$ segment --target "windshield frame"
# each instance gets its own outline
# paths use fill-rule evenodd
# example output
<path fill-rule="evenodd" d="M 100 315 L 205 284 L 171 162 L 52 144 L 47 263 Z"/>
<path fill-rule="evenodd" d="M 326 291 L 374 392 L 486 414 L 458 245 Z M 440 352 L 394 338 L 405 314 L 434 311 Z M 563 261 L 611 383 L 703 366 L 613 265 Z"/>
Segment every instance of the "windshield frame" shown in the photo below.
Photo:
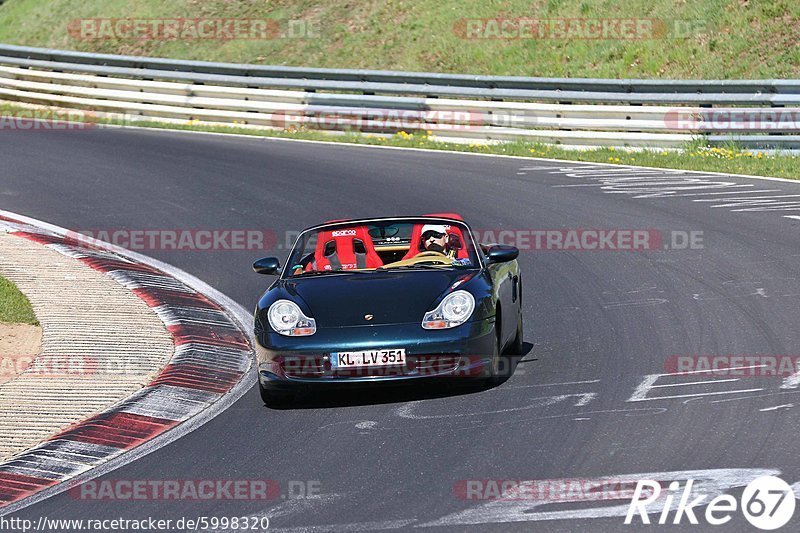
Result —
<path fill-rule="evenodd" d="M 478 264 L 461 270 L 483 269 L 485 265 L 482 250 L 476 240 L 469 224 L 465 221 L 448 217 L 432 216 L 418 216 L 411 216 L 379 217 L 342 220 L 318 224 L 304 229 L 296 238 L 288 255 L 281 271 L 280 280 L 290 279 L 294 280 L 304 278 L 304 273 L 298 276 L 286 275 L 290 269 L 289 260 L 293 256 L 298 245 L 307 233 L 311 232 L 355 225 L 361 225 L 378 222 L 399 222 L 415 224 L 436 222 L 463 226 L 467 230 Z M 382 272 L 393 271 L 390 269 L 382 270 L 372 269 L 368 270 L 362 269 L 353 269 L 351 270 L 342 270 L 330 271 L 330 274 L 340 274 L 374 272 Z M 442 270 L 449 269 L 453 267 L 442 267 Z"/>

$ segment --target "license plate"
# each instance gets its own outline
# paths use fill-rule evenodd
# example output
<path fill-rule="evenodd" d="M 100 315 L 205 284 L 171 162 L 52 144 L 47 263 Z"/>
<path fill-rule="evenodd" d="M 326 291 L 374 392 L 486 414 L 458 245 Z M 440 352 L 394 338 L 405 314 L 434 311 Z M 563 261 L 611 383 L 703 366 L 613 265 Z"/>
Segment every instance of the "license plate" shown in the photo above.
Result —
<path fill-rule="evenodd" d="M 350 352 L 337 352 L 330 355 L 332 368 L 371 367 L 402 365 L 406 363 L 405 354 L 405 349 L 383 349 L 381 350 L 374 350 Z"/>

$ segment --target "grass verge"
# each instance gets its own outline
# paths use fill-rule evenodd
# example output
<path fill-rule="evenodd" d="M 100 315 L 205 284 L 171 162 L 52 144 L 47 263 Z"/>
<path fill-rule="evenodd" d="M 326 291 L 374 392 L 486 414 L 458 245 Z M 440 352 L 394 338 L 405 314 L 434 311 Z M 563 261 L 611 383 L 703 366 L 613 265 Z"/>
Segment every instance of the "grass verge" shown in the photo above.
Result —
<path fill-rule="evenodd" d="M 519 141 L 496 144 L 464 144 L 440 141 L 423 133 L 412 133 L 400 132 L 389 137 L 355 132 L 336 134 L 315 130 L 273 130 L 221 125 L 200 124 L 193 121 L 178 123 L 154 121 L 138 121 L 134 122 L 97 116 L 88 112 L 82 120 L 101 125 L 135 126 L 148 128 L 235 134 L 263 137 L 342 142 L 352 144 L 387 146 L 556 159 L 571 161 L 607 163 L 673 169 L 703 171 L 796 179 L 800 179 L 800 167 L 797 155 L 770 155 L 763 152 L 744 150 L 733 144 L 721 147 L 708 147 L 700 137 L 677 151 L 651 149 L 640 151 L 613 147 L 582 150 L 565 149 L 556 145 Z M 31 109 L 6 103 L 0 105 L 0 116 L 30 116 Z M 78 113 L 69 117 L 81 120 Z M 68 134 L 73 130 L 66 129 L 63 133 Z"/>
<path fill-rule="evenodd" d="M 34 325 L 38 325 L 38 322 L 31 306 L 27 298 L 19 291 L 15 285 L 5 278 L 0 275 L 0 323 L 20 323 Z"/>
<path fill-rule="evenodd" d="M 504 75 L 560 77 L 751 79 L 796 78 L 800 75 L 800 50 L 797 29 L 800 25 L 800 3 L 795 0 L 532 0 L 489 0 L 477 3 L 458 0 L 326 0 L 168 0 L 11 0 L 0 3 L 0 42 L 86 51 L 228 62 L 338 68 L 357 68 Z M 198 33 L 189 25 L 173 35 L 150 27 L 150 21 L 233 19 L 269 21 L 270 31 L 263 35 L 246 31 Z M 143 23 L 139 32 L 113 24 L 119 20 Z M 624 31 L 620 23 L 635 22 L 643 31 Z M 596 31 L 600 22 L 605 29 Z"/>

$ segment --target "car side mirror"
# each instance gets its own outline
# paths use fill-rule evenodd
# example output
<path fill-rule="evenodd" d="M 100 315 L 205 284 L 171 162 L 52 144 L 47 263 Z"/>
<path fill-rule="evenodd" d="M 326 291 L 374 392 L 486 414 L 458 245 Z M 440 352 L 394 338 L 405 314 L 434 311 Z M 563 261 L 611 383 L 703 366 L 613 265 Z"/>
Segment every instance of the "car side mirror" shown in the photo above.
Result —
<path fill-rule="evenodd" d="M 517 247 L 506 245 L 498 245 L 489 246 L 487 254 L 486 254 L 490 263 L 499 263 L 512 261 L 518 257 L 519 251 Z"/>
<path fill-rule="evenodd" d="M 278 275 L 280 268 L 280 263 L 278 258 L 272 257 L 267 257 L 255 261 L 253 265 L 253 269 L 256 273 L 268 275 Z"/>

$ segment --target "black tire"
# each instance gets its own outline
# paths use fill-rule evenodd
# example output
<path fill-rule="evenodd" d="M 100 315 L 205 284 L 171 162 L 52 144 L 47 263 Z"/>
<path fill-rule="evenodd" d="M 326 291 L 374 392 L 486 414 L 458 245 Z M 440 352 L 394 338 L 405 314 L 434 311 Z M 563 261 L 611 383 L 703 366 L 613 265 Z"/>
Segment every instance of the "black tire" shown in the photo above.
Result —
<path fill-rule="evenodd" d="M 522 355 L 524 342 L 523 337 L 524 333 L 523 326 L 523 319 L 520 313 L 518 320 L 516 335 L 514 339 L 508 349 L 508 355 Z"/>
<path fill-rule="evenodd" d="M 485 381 L 487 386 L 496 386 L 503 381 L 504 365 L 503 356 L 500 347 L 500 338 L 501 332 L 500 323 L 496 321 L 496 336 L 493 348 L 491 363 L 489 370 L 489 375 Z"/>

